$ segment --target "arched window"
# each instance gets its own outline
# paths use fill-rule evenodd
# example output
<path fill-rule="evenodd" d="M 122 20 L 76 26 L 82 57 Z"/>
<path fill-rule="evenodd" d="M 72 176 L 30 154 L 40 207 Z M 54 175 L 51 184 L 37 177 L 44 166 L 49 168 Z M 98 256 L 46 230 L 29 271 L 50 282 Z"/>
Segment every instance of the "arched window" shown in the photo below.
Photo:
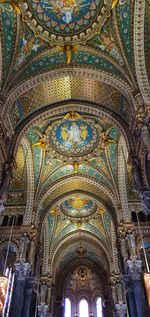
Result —
<path fill-rule="evenodd" d="M 103 317 L 102 308 L 102 301 L 100 297 L 98 299 L 97 297 L 96 306 L 96 317 Z"/>
<path fill-rule="evenodd" d="M 71 317 L 71 302 L 69 298 L 66 298 L 65 301 L 65 316 L 63 317 Z"/>
<path fill-rule="evenodd" d="M 82 316 L 87 317 L 89 316 L 88 309 L 88 304 L 86 300 L 84 299 L 82 299 L 79 304 L 79 317 L 84 317 Z"/>

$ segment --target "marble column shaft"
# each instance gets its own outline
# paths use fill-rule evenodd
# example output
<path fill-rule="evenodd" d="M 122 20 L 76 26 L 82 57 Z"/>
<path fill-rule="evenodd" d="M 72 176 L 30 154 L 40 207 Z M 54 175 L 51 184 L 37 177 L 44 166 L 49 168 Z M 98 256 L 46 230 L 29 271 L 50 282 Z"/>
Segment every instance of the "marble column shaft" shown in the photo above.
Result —
<path fill-rule="evenodd" d="M 132 286 L 134 295 L 135 303 L 136 305 L 137 317 L 144 317 L 144 292 L 142 279 L 142 261 L 140 260 L 133 260 L 135 261 L 128 260 L 126 266 L 126 268 L 128 275 L 130 278 L 132 282 Z"/>
<path fill-rule="evenodd" d="M 27 262 L 23 263 L 17 262 L 19 263 L 15 263 L 15 285 L 12 298 L 12 302 L 11 306 L 10 317 L 22 317 L 22 312 L 24 300 L 24 291 L 26 282 L 26 278 L 28 278 L 30 270 L 30 264 Z"/>
<path fill-rule="evenodd" d="M 29 277 L 26 281 L 24 291 L 24 297 L 23 308 L 21 317 L 29 317 L 30 313 L 30 308 L 31 304 L 32 294 L 33 286 L 35 282 L 35 278 L 33 277 Z"/>

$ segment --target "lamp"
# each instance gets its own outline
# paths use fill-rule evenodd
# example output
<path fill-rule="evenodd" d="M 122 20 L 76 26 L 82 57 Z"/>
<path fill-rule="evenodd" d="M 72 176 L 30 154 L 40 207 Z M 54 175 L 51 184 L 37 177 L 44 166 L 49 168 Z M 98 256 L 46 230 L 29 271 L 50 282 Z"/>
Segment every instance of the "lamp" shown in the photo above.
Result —
<path fill-rule="evenodd" d="M 2 315 L 3 311 L 5 302 L 6 292 L 7 294 L 8 282 L 8 278 L 5 276 L 0 276 L 0 312 Z"/>
<path fill-rule="evenodd" d="M 13 228 L 15 217 L 14 215 L 13 217 L 10 234 L 7 249 L 4 266 L 3 273 L 2 277 L 1 275 L 0 278 L 0 315 L 1 313 L 3 317 L 8 316 L 8 308 L 9 310 L 11 296 L 10 291 L 12 292 L 12 287 L 14 280 L 14 276 L 12 276 L 12 271 L 6 270 L 7 263 L 9 252 L 12 235 Z"/>
<path fill-rule="evenodd" d="M 144 273 L 144 283 L 147 296 L 149 306 L 150 308 L 150 272 L 146 273 Z"/>
<path fill-rule="evenodd" d="M 145 248 L 142 234 L 140 223 L 137 211 L 136 213 L 138 224 L 138 225 L 141 241 L 142 241 L 142 245 L 144 256 L 147 272 L 144 273 L 144 283 L 147 296 L 149 308 L 150 306 L 150 270 L 147 257 Z"/>

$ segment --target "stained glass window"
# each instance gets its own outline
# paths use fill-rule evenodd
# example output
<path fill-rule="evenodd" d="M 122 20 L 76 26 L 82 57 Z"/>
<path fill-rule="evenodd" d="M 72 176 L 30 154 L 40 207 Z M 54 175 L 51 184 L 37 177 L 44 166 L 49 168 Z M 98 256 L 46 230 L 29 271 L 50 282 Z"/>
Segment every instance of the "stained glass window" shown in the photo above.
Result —
<path fill-rule="evenodd" d="M 102 308 L 102 301 L 100 297 L 99 297 L 96 302 L 96 310 L 97 314 L 96 317 L 103 317 Z"/>
<path fill-rule="evenodd" d="M 86 317 L 89 317 L 88 308 L 88 304 L 86 300 L 84 299 L 82 299 L 79 304 L 79 317 L 84 317 L 82 316 Z"/>
<path fill-rule="evenodd" d="M 71 302 L 69 298 L 66 298 L 65 301 L 65 316 L 63 317 L 71 317 Z"/>

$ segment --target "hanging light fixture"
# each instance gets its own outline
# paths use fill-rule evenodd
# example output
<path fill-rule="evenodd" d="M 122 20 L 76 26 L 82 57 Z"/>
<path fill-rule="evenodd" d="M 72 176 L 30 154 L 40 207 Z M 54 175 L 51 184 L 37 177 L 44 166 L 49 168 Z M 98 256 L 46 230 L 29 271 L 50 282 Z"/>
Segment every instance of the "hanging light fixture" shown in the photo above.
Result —
<path fill-rule="evenodd" d="M 4 266 L 3 273 L 2 277 L 1 275 L 0 278 L 0 313 L 1 313 L 3 317 L 8 316 L 7 311 L 8 311 L 6 303 L 6 301 L 8 305 L 8 301 L 10 304 L 9 292 L 10 286 L 12 291 L 12 281 L 14 280 L 14 276 L 12 279 L 12 274 L 9 273 L 13 273 L 9 271 L 11 270 L 6 270 L 6 269 L 8 258 L 10 246 L 12 235 L 13 228 L 15 217 L 14 215 L 13 218 L 10 233 L 9 240 L 8 244 L 7 249 Z M 10 284 L 11 281 L 11 286 Z"/>
<path fill-rule="evenodd" d="M 149 306 L 150 308 L 150 272 L 146 272 L 148 273 L 144 273 L 144 283 L 147 296 Z"/>
<path fill-rule="evenodd" d="M 2 314 L 3 312 L 5 301 L 7 291 L 8 285 L 8 277 L 4 276 L 0 276 L 0 313 Z"/>
<path fill-rule="evenodd" d="M 137 211 L 136 213 L 138 224 L 138 225 L 140 236 L 142 243 L 142 245 L 144 256 L 146 267 L 147 272 L 144 273 L 144 283 L 147 296 L 149 308 L 150 306 L 150 270 L 147 257 L 145 248 L 144 244 L 143 235 L 142 237 L 142 232 L 139 219 Z"/>

